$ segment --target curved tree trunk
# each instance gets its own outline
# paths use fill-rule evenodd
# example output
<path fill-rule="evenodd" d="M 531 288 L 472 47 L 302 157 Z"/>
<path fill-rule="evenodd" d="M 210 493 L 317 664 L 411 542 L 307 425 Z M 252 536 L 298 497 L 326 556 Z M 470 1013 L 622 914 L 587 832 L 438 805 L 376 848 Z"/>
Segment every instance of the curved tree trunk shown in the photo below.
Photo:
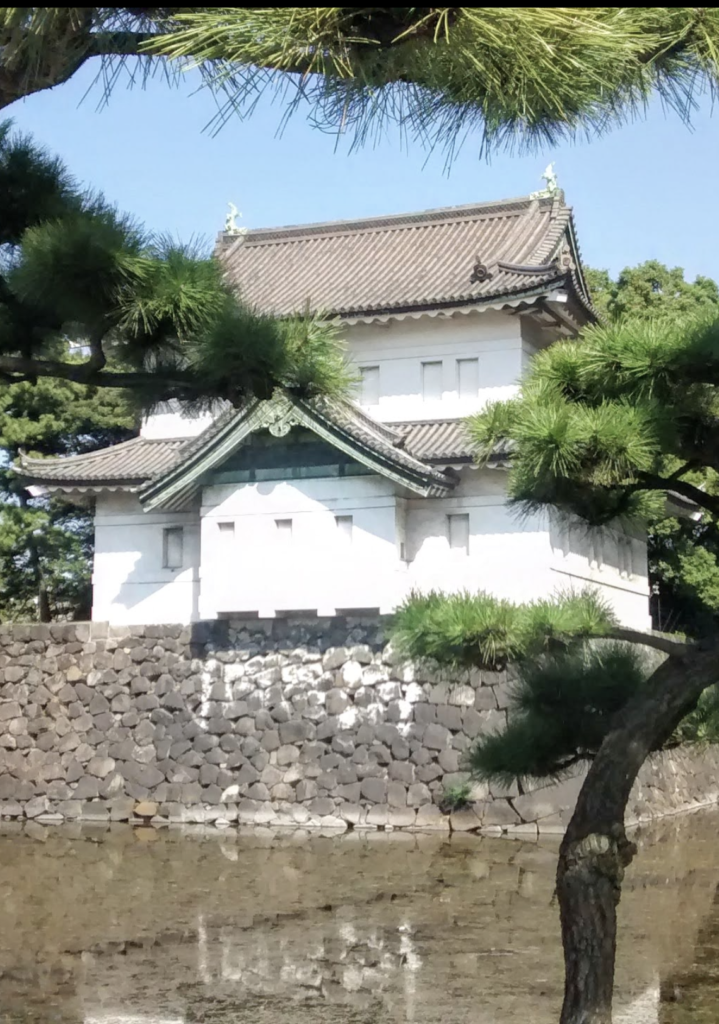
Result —
<path fill-rule="evenodd" d="M 565 992 L 560 1024 L 611 1024 L 616 941 L 616 911 L 625 867 L 631 862 L 635 849 L 625 836 L 624 817 L 627 802 L 638 773 L 647 756 L 666 741 L 686 713 L 694 707 L 702 691 L 719 679 L 719 644 L 705 649 L 698 647 L 681 656 L 671 656 L 652 676 L 649 690 L 629 703 L 604 741 L 588 773 L 560 849 L 557 877 L 557 886 L 565 964 Z"/>

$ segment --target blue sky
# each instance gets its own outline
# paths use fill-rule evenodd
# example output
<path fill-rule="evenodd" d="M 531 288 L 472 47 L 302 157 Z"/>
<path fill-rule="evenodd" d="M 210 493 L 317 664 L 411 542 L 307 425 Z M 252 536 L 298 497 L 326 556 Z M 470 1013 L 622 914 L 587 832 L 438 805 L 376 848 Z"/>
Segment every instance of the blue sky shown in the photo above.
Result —
<path fill-rule="evenodd" d="M 696 116 L 693 132 L 656 106 L 646 121 L 626 126 L 603 138 L 520 157 L 501 155 L 488 164 L 478 158 L 479 139 L 468 141 L 448 174 L 442 153 L 429 156 L 419 147 L 402 148 L 397 135 L 356 152 L 310 126 L 297 114 L 281 136 L 276 135 L 282 112 L 279 106 L 263 102 L 248 121 L 231 120 L 215 137 L 204 128 L 216 113 L 212 97 L 189 80 L 181 89 L 171 89 L 158 78 L 143 88 L 116 87 L 108 106 L 99 110 L 100 87 L 89 90 L 96 70 L 87 67 L 69 83 L 15 104 L 7 111 L 18 127 L 63 157 L 74 174 L 155 230 L 210 239 L 221 229 L 230 199 L 242 210 L 244 226 L 257 227 L 393 213 L 523 195 L 542 186 L 540 175 L 550 159 L 555 161 L 559 181 L 575 211 L 585 263 L 616 271 L 649 258 L 684 267 L 689 277 L 702 274 L 719 279 L 719 204 L 716 169 L 719 164 L 719 111 L 712 117 L 708 103 Z"/>

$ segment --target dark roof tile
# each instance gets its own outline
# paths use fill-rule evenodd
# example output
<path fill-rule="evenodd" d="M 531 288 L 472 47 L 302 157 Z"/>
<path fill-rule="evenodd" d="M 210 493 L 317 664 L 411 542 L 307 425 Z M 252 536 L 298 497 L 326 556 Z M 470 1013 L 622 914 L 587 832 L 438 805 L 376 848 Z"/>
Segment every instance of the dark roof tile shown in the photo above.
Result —
<path fill-rule="evenodd" d="M 248 303 L 265 312 L 283 316 L 310 310 L 345 316 L 482 302 L 517 295 L 561 283 L 567 276 L 567 267 L 555 261 L 564 242 L 575 247 L 571 210 L 564 203 L 562 193 L 538 199 L 525 198 L 426 211 L 421 213 L 250 231 L 240 236 L 222 235 L 217 248 L 228 277 Z M 584 293 L 581 272 L 572 276 L 573 285 Z M 588 294 L 579 294 L 580 301 L 589 306 Z"/>

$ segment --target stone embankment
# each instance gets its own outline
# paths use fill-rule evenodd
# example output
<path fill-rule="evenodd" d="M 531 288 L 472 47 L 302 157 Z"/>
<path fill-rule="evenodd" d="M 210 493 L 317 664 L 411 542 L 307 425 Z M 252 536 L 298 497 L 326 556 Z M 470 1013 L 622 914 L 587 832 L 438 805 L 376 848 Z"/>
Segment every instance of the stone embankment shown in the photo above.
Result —
<path fill-rule="evenodd" d="M 560 831 L 565 827 L 582 779 L 521 793 L 515 788 L 474 785 L 469 806 L 446 815 L 439 807 L 447 791 L 465 782 L 464 757 L 478 736 L 504 726 L 512 681 L 500 673 L 476 673 L 450 681 L 400 659 L 384 639 L 382 621 L 330 619 L 311 622 L 282 620 L 200 623 L 192 626 L 112 627 L 100 624 L 0 625 L 0 817 L 59 821 L 64 819 L 249 824 L 291 827 L 445 829 L 490 833 Z M 643 820 L 715 802 L 719 796 L 719 756 L 712 750 L 665 754 L 645 766 L 630 801 L 629 819 Z"/>

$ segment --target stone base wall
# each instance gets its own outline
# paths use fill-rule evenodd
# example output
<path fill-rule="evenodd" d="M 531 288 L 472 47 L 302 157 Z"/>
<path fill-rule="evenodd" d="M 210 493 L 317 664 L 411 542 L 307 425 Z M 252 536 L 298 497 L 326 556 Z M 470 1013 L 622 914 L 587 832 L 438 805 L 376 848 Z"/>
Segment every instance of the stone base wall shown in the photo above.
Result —
<path fill-rule="evenodd" d="M 464 831 L 533 833 L 564 830 L 582 778 L 520 794 L 516 787 L 473 786 L 470 805 L 447 815 L 440 807 L 447 791 L 467 781 L 463 757 L 479 734 L 504 726 L 511 681 L 502 673 L 474 673 L 452 681 L 402 661 L 385 641 L 382 620 L 325 619 L 196 623 L 192 626 L 112 627 L 99 623 L 0 626 L 0 817 L 273 825 L 278 827 L 451 829 Z M 719 754 L 712 750 L 666 754 L 645 766 L 630 803 L 630 819 L 641 820 L 714 802 L 719 798 Z"/>

